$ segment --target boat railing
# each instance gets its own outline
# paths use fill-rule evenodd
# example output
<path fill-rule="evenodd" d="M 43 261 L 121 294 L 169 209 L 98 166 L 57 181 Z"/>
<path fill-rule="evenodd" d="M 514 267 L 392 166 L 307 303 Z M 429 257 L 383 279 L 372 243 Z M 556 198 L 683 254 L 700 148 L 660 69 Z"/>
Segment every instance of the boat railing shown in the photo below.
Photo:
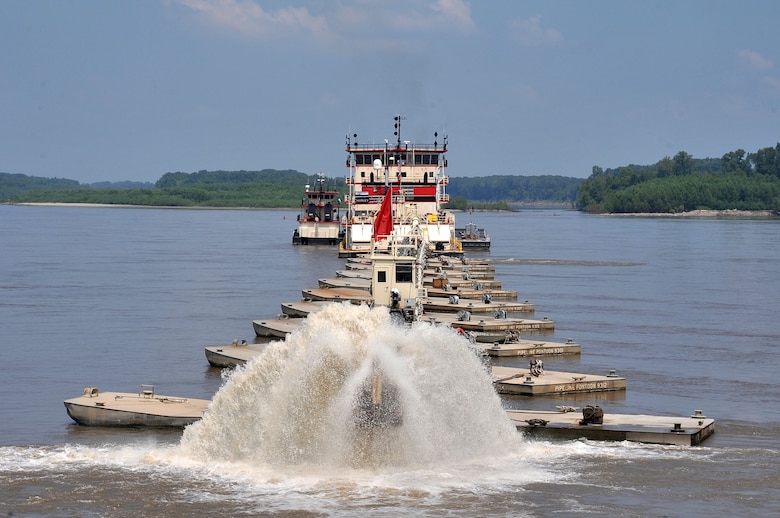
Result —
<path fill-rule="evenodd" d="M 437 223 L 450 225 L 455 223 L 454 214 L 448 211 L 440 211 L 437 213 L 431 213 L 427 215 L 427 223 Z"/>
<path fill-rule="evenodd" d="M 425 172 L 417 173 L 413 171 L 408 171 L 406 176 L 403 176 L 401 185 L 408 187 L 422 187 L 429 186 L 434 187 L 437 183 L 440 187 L 449 185 L 449 178 L 446 176 L 441 176 L 437 178 L 430 175 L 426 177 Z M 384 177 L 377 178 L 378 181 L 367 181 L 364 177 L 353 178 L 347 177 L 345 180 L 345 185 L 350 186 L 354 185 L 373 184 L 384 184 Z M 390 181 L 393 185 L 397 185 L 397 175 L 389 175 Z"/>
<path fill-rule="evenodd" d="M 406 153 L 412 150 L 416 153 L 429 152 L 446 152 L 446 148 L 436 143 L 422 143 L 410 142 L 405 147 L 399 146 L 386 147 L 386 145 L 377 145 L 376 143 L 368 144 L 359 144 L 352 141 L 346 149 L 347 152 L 362 151 L 372 151 L 382 155 L 387 152 L 394 153 Z"/>
<path fill-rule="evenodd" d="M 350 204 L 381 204 L 382 200 L 384 199 L 384 195 L 371 196 L 367 195 L 345 195 L 345 203 Z M 394 196 L 394 202 L 398 203 L 397 197 Z"/>
<path fill-rule="evenodd" d="M 389 253 L 395 257 L 416 256 L 421 244 L 424 240 L 423 234 L 416 216 L 412 215 L 406 215 L 393 224 L 399 225 L 385 239 L 372 241 L 372 249 L 376 252 Z"/>
<path fill-rule="evenodd" d="M 362 214 L 353 215 L 350 219 L 346 220 L 352 224 L 372 224 L 374 220 L 373 217 L 374 216 Z"/>

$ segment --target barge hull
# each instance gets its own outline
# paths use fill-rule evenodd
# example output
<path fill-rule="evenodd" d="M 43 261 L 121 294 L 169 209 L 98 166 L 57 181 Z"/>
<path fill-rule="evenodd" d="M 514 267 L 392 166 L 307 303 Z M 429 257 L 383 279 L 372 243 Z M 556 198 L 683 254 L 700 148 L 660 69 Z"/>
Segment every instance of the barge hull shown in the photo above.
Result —
<path fill-rule="evenodd" d="M 209 404 L 209 400 L 163 396 L 144 397 L 137 394 L 105 392 L 90 396 L 86 395 L 64 401 L 67 413 L 77 424 L 89 426 L 126 427 L 175 427 L 182 428 L 200 419 Z"/>
<path fill-rule="evenodd" d="M 501 394 L 507 394 L 529 396 L 545 396 L 596 392 L 619 391 L 625 391 L 627 385 L 626 378 L 613 375 L 605 376 L 556 371 L 546 371 L 538 376 L 532 375 L 529 369 L 521 369 L 496 366 L 492 366 L 493 382 L 497 392 Z"/>
<path fill-rule="evenodd" d="M 679 417 L 620 414 L 604 414 L 603 424 L 595 424 L 579 425 L 581 414 L 571 412 L 567 413 L 547 411 L 510 410 L 506 412 L 516 428 L 525 435 L 532 437 L 572 440 L 582 438 L 603 441 L 626 441 L 668 445 L 693 446 L 700 444 L 715 432 L 715 424 L 713 419 L 701 416 Z M 547 422 L 543 425 L 537 424 L 542 422 Z"/>

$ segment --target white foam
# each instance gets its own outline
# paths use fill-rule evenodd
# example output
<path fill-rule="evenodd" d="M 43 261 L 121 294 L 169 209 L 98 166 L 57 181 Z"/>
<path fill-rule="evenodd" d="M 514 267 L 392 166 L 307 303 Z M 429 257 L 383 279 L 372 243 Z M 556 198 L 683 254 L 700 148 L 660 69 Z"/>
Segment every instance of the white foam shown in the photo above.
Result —
<path fill-rule="evenodd" d="M 183 452 L 197 459 L 216 461 L 238 461 L 281 466 L 303 463 L 337 467 L 352 467 L 384 465 L 411 467 L 462 462 L 467 459 L 506 454 L 517 449 L 522 440 L 506 417 L 486 369 L 467 341 L 449 328 L 422 323 L 406 328 L 393 323 L 387 309 L 347 304 L 334 304 L 309 317 L 305 325 L 282 342 L 271 346 L 244 367 L 237 370 L 216 395 L 204 419 L 185 430 L 182 442 Z M 369 377 L 373 362 L 378 362 L 387 380 L 399 389 L 404 424 L 379 430 L 362 430 L 355 427 L 352 417 L 361 384 Z"/>
<path fill-rule="evenodd" d="M 80 481 L 102 472 L 113 480 L 123 481 L 123 473 L 131 474 L 128 480 L 134 481 L 139 473 L 179 486 L 178 499 L 193 502 L 234 502 L 242 506 L 257 502 L 259 513 L 309 510 L 313 512 L 333 512 L 360 515 L 368 508 L 421 509 L 457 495 L 469 500 L 471 495 L 481 499 L 495 493 L 505 498 L 508 492 L 523 492 L 529 483 L 577 484 L 591 462 L 611 456 L 621 462 L 641 461 L 654 458 L 674 460 L 706 458 L 713 454 L 700 448 L 669 447 L 631 443 L 519 441 L 512 452 L 503 451 L 457 461 L 451 457 L 442 462 L 353 467 L 301 461 L 295 464 L 279 465 L 253 459 L 219 460 L 193 458 L 182 446 L 145 443 L 95 446 L 64 445 L 32 447 L 0 447 L 0 482 L 26 474 L 35 476 L 66 477 Z"/>
<path fill-rule="evenodd" d="M 408 328 L 393 324 L 386 309 L 346 304 L 335 304 L 308 318 L 306 325 L 283 342 L 272 345 L 245 366 L 234 371 L 216 395 L 203 420 L 186 428 L 179 445 L 157 444 L 152 441 L 98 446 L 63 445 L 35 447 L 0 447 L 0 479 L 18 472 L 79 473 L 84 469 L 158 473 L 190 489 L 186 496 L 197 501 L 260 498 L 269 509 L 341 509 L 345 502 L 394 503 L 408 502 L 411 509 L 421 501 L 435 502 L 440 495 L 520 491 L 526 484 L 538 482 L 563 482 L 577 478 L 589 459 L 608 456 L 626 460 L 694 455 L 688 448 L 585 441 L 548 442 L 524 440 L 508 419 L 483 362 L 467 341 L 450 328 L 423 323 Z M 398 388 L 403 412 L 403 424 L 374 430 L 354 426 L 354 401 L 376 361 L 387 379 Z"/>

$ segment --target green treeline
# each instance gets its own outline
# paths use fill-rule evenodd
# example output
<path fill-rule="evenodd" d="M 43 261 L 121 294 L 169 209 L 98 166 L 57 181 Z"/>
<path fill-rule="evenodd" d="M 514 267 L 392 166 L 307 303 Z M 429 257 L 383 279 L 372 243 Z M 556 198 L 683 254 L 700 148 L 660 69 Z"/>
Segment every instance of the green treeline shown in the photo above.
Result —
<path fill-rule="evenodd" d="M 780 210 L 780 143 L 775 147 L 763 148 L 752 154 L 740 149 L 727 153 L 720 158 L 695 159 L 683 150 L 652 165 L 632 165 L 605 170 L 595 165 L 588 179 L 554 176 L 527 176 L 497 175 L 482 177 L 454 177 L 449 179 L 450 209 L 510 210 L 520 204 L 570 206 L 592 213 L 675 213 L 701 209 L 710 210 Z M 317 186 L 317 177 L 292 170 L 265 169 L 260 171 L 200 171 L 192 173 L 172 172 L 164 174 L 155 184 L 132 182 L 81 184 L 73 180 L 39 178 L 18 174 L 0 173 L 0 202 L 23 203 L 82 203 L 157 206 L 282 208 L 300 207 L 304 185 Z M 347 193 L 344 178 L 325 178 L 324 189 Z"/>
<path fill-rule="evenodd" d="M 465 211 L 471 209 L 493 211 L 509 211 L 513 210 L 512 206 L 506 201 L 492 202 L 486 202 L 470 201 L 464 197 L 451 197 L 449 202 L 446 208 L 453 210 L 461 210 Z"/>
<path fill-rule="evenodd" d="M 247 184 L 254 183 L 279 186 L 297 188 L 299 196 L 302 186 L 310 179 L 306 174 L 291 170 L 283 170 L 266 169 L 259 171 L 225 171 L 221 170 L 215 171 L 207 171 L 203 170 L 193 173 L 178 172 L 165 174 L 156 182 L 155 187 L 160 188 L 169 188 L 187 186 L 213 186 L 223 188 L 228 188 L 237 184 Z"/>
<path fill-rule="evenodd" d="M 55 180 L 0 173 L 0 201 L 19 203 L 76 203 L 195 207 L 241 207 L 266 208 L 299 207 L 305 185 L 317 187 L 316 178 L 293 170 L 266 170 L 259 171 L 199 171 L 194 173 L 172 172 L 164 174 L 154 185 L 148 184 L 141 188 L 133 187 L 123 188 L 124 182 L 119 184 L 105 182 L 83 186 L 72 180 Z M 451 196 L 450 209 L 511 210 L 510 204 L 521 202 L 564 202 L 573 205 L 580 179 L 549 176 L 532 177 L 512 176 L 496 176 L 480 178 L 451 178 L 448 192 Z M 325 178 L 324 189 L 347 193 L 347 188 L 344 179 Z M 13 182 L 5 181 L 12 176 Z"/>
<path fill-rule="evenodd" d="M 7 197 L 3 196 L 0 200 L 16 203 L 44 203 L 48 202 L 187 207 L 241 207 L 262 208 L 299 207 L 304 184 L 313 184 L 314 178 L 299 172 L 290 170 L 268 170 L 258 171 L 201 171 L 194 173 L 167 173 L 151 188 L 96 188 L 92 187 L 58 188 L 51 186 L 30 189 L 22 193 Z M 2 188 L 4 178 L 0 172 L 0 193 L 4 192 Z M 34 187 L 42 183 L 36 180 Z"/>
<path fill-rule="evenodd" d="M 682 150 L 671 158 L 667 156 L 652 166 L 629 165 L 615 170 L 594 167 L 592 175 L 581 184 L 577 197 L 577 208 L 592 213 L 676 213 L 697 210 L 780 210 L 780 143 L 775 147 L 766 147 L 754 153 L 747 153 L 741 149 L 727 153 L 720 159 L 695 159 Z"/>
<path fill-rule="evenodd" d="M 49 191 L 78 188 L 80 184 L 74 180 L 55 178 L 51 178 L 33 177 L 22 174 L 18 174 L 4 173 L 0 172 L 0 202 L 8 201 L 19 195 L 35 190 L 45 190 Z"/>
<path fill-rule="evenodd" d="M 565 203 L 572 204 L 576 199 L 579 186 L 583 180 L 579 178 L 546 175 L 532 176 L 495 175 L 483 177 L 466 177 L 450 178 L 449 193 L 452 197 L 460 197 L 477 202 L 499 202 L 516 204 L 521 203 Z"/>

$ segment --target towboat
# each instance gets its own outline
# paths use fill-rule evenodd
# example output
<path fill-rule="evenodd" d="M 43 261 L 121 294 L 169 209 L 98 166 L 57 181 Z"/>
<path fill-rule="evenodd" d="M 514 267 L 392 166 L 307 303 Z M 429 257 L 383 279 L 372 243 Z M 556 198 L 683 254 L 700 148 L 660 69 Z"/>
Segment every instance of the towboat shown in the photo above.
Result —
<path fill-rule="evenodd" d="M 317 185 L 313 190 L 306 184 L 304 195 L 301 202 L 301 209 L 297 219 L 298 227 L 294 232 L 292 241 L 293 245 L 337 245 L 343 238 L 343 229 L 341 221 L 341 204 L 338 191 L 324 189 L 325 180 L 324 174 L 317 174 Z"/>
<path fill-rule="evenodd" d="M 401 140 L 401 125 L 406 116 L 398 115 L 394 117 L 394 143 L 385 138 L 384 143 L 359 143 L 358 133 L 346 136 L 346 143 L 348 175 L 347 180 L 349 191 L 345 196 L 347 212 L 343 222 L 345 232 L 339 248 L 339 257 L 349 257 L 370 253 L 375 220 L 385 199 L 391 197 L 392 219 L 397 234 L 408 235 L 417 227 L 421 230 L 432 251 L 437 254 L 462 255 L 462 246 L 456 235 L 454 215 L 443 208 L 450 201 L 446 190 L 449 180 L 444 171 L 447 167 L 447 136 L 440 137 L 435 131 L 433 144 Z"/>
<path fill-rule="evenodd" d="M 140 385 L 138 393 L 100 392 L 97 387 L 86 387 L 81 396 L 65 400 L 64 405 L 69 416 L 78 424 L 89 426 L 152 427 L 184 427 L 202 418 L 210 402 L 209 400 L 160 395 L 156 394 L 154 385 Z"/>
<path fill-rule="evenodd" d="M 459 228 L 455 230 L 464 250 L 479 251 L 485 251 L 490 250 L 491 240 L 485 229 L 479 228 L 473 221 L 466 224 L 465 228 Z"/>

